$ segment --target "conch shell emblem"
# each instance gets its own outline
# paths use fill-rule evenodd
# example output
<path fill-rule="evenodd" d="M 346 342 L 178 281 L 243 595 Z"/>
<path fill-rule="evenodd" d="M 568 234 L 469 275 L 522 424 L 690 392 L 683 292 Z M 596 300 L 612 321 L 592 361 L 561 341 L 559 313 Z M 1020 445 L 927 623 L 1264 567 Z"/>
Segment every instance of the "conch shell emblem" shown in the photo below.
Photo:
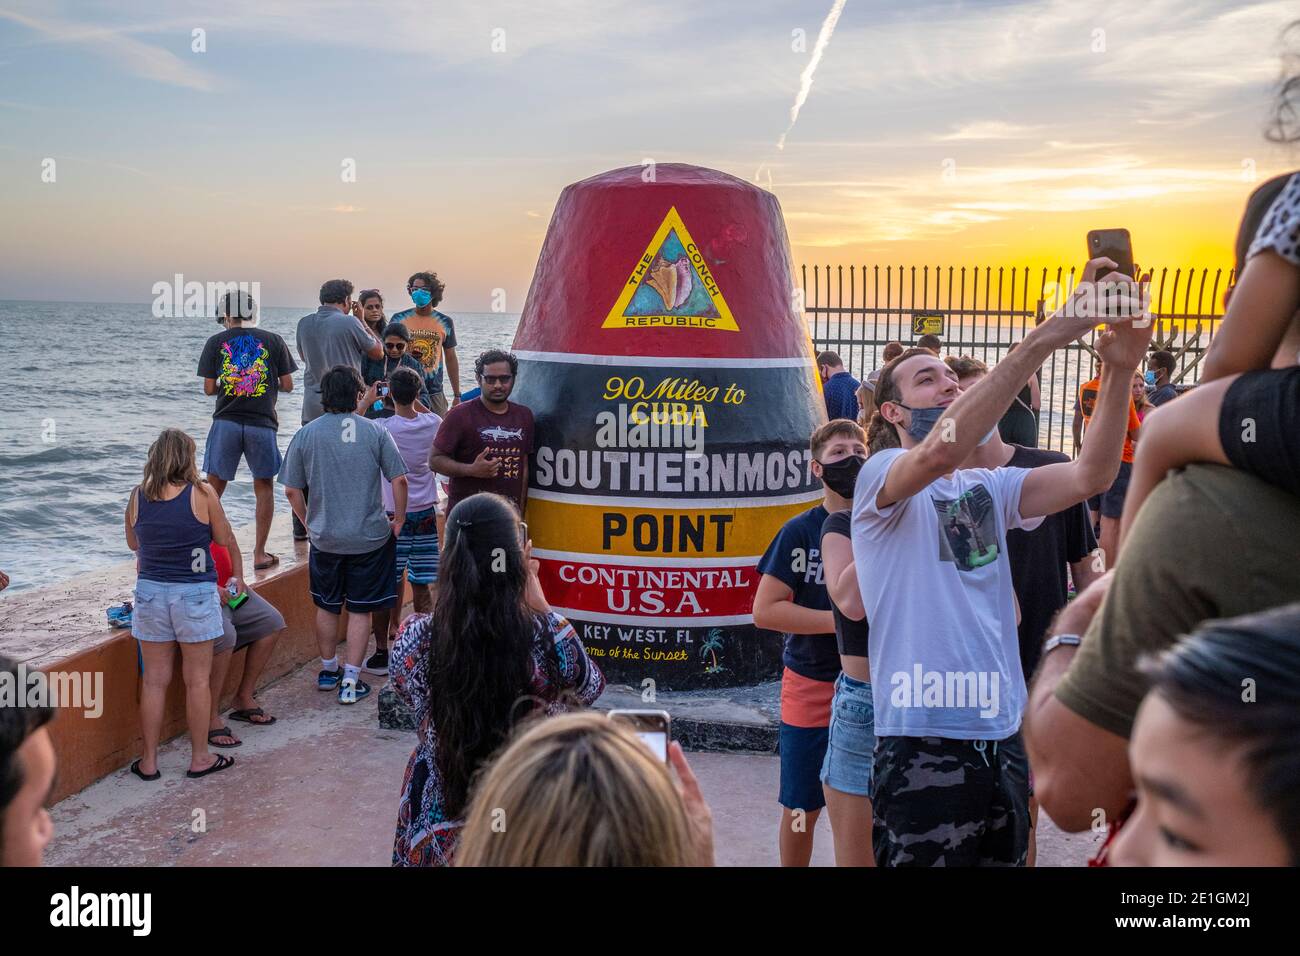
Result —
<path fill-rule="evenodd" d="M 668 310 L 677 309 L 686 302 L 693 289 L 693 270 L 684 256 L 670 263 L 660 254 L 649 268 L 645 284 L 657 291 Z"/>

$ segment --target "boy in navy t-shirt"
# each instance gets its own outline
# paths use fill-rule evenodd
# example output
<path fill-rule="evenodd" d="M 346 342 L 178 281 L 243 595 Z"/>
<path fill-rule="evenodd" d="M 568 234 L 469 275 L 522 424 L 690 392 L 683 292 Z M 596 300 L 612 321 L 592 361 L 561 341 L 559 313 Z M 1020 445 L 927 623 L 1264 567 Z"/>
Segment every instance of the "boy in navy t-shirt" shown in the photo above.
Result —
<path fill-rule="evenodd" d="M 824 484 L 824 502 L 786 522 L 771 543 L 757 566 L 761 576 L 754 600 L 754 625 L 783 633 L 784 640 L 780 735 L 780 803 L 783 808 L 779 841 L 782 866 L 807 866 L 811 858 L 814 826 L 825 802 L 820 776 L 827 745 L 834 685 L 840 671 L 831 601 L 824 580 L 820 550 L 821 528 L 829 512 L 851 508 L 853 483 L 863 460 L 851 458 L 824 465 L 821 459 L 829 445 L 846 436 L 860 442 L 862 432 L 856 424 L 840 418 L 820 427 L 811 437 L 812 471 Z"/>

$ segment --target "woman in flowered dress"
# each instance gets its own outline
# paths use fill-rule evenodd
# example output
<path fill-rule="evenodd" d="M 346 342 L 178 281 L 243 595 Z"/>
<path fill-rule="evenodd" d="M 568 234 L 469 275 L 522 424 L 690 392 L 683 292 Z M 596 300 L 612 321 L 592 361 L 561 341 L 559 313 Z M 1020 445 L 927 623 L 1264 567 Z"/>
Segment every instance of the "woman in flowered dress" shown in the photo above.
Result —
<path fill-rule="evenodd" d="M 393 856 L 394 866 L 437 866 L 450 864 L 475 774 L 505 742 L 513 726 L 539 709 L 550 715 L 593 703 L 604 689 L 604 677 L 589 657 L 570 623 L 550 609 L 539 585 L 526 529 L 512 503 L 497 495 L 477 494 L 459 503 L 447 517 L 447 543 L 440 569 L 442 585 L 433 614 L 409 616 L 398 633 L 390 663 L 390 678 L 397 694 L 416 716 L 419 738 L 404 775 Z"/>

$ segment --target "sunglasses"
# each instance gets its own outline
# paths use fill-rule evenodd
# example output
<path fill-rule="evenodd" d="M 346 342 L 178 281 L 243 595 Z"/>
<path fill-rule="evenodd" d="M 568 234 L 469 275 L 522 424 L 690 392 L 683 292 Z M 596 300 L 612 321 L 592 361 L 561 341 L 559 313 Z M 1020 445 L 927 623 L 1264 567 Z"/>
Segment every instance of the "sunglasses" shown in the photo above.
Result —
<path fill-rule="evenodd" d="M 509 373 L 504 375 L 486 375 L 482 377 L 485 384 L 507 384 L 515 377 Z"/>
<path fill-rule="evenodd" d="M 401 351 L 406 349 L 407 343 L 399 341 L 400 342 L 385 342 L 385 348 L 387 349 Z"/>

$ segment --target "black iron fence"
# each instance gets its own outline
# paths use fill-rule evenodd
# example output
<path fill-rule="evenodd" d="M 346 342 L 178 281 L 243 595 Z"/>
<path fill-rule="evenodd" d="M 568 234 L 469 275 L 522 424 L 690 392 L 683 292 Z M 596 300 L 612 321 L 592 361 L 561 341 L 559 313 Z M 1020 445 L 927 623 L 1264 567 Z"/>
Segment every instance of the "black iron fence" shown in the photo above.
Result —
<path fill-rule="evenodd" d="M 890 340 L 910 345 L 926 331 L 935 331 L 943 342 L 942 354 L 969 354 L 992 366 L 1039 320 L 1062 303 L 1076 283 L 1076 268 L 1032 271 L 1028 268 L 860 266 L 855 267 L 807 265 L 800 267 L 804 312 L 816 350 L 835 350 L 858 379 L 883 364 L 881 353 Z M 1202 361 L 1221 319 L 1222 294 L 1235 280 L 1231 269 L 1152 269 L 1152 305 L 1157 318 L 1151 350 L 1168 350 L 1176 357 L 1175 385 L 1191 386 L 1198 380 Z M 1041 372 L 1040 446 L 1072 453 L 1073 409 L 1079 386 L 1096 373 L 1095 332 L 1052 355 Z"/>

